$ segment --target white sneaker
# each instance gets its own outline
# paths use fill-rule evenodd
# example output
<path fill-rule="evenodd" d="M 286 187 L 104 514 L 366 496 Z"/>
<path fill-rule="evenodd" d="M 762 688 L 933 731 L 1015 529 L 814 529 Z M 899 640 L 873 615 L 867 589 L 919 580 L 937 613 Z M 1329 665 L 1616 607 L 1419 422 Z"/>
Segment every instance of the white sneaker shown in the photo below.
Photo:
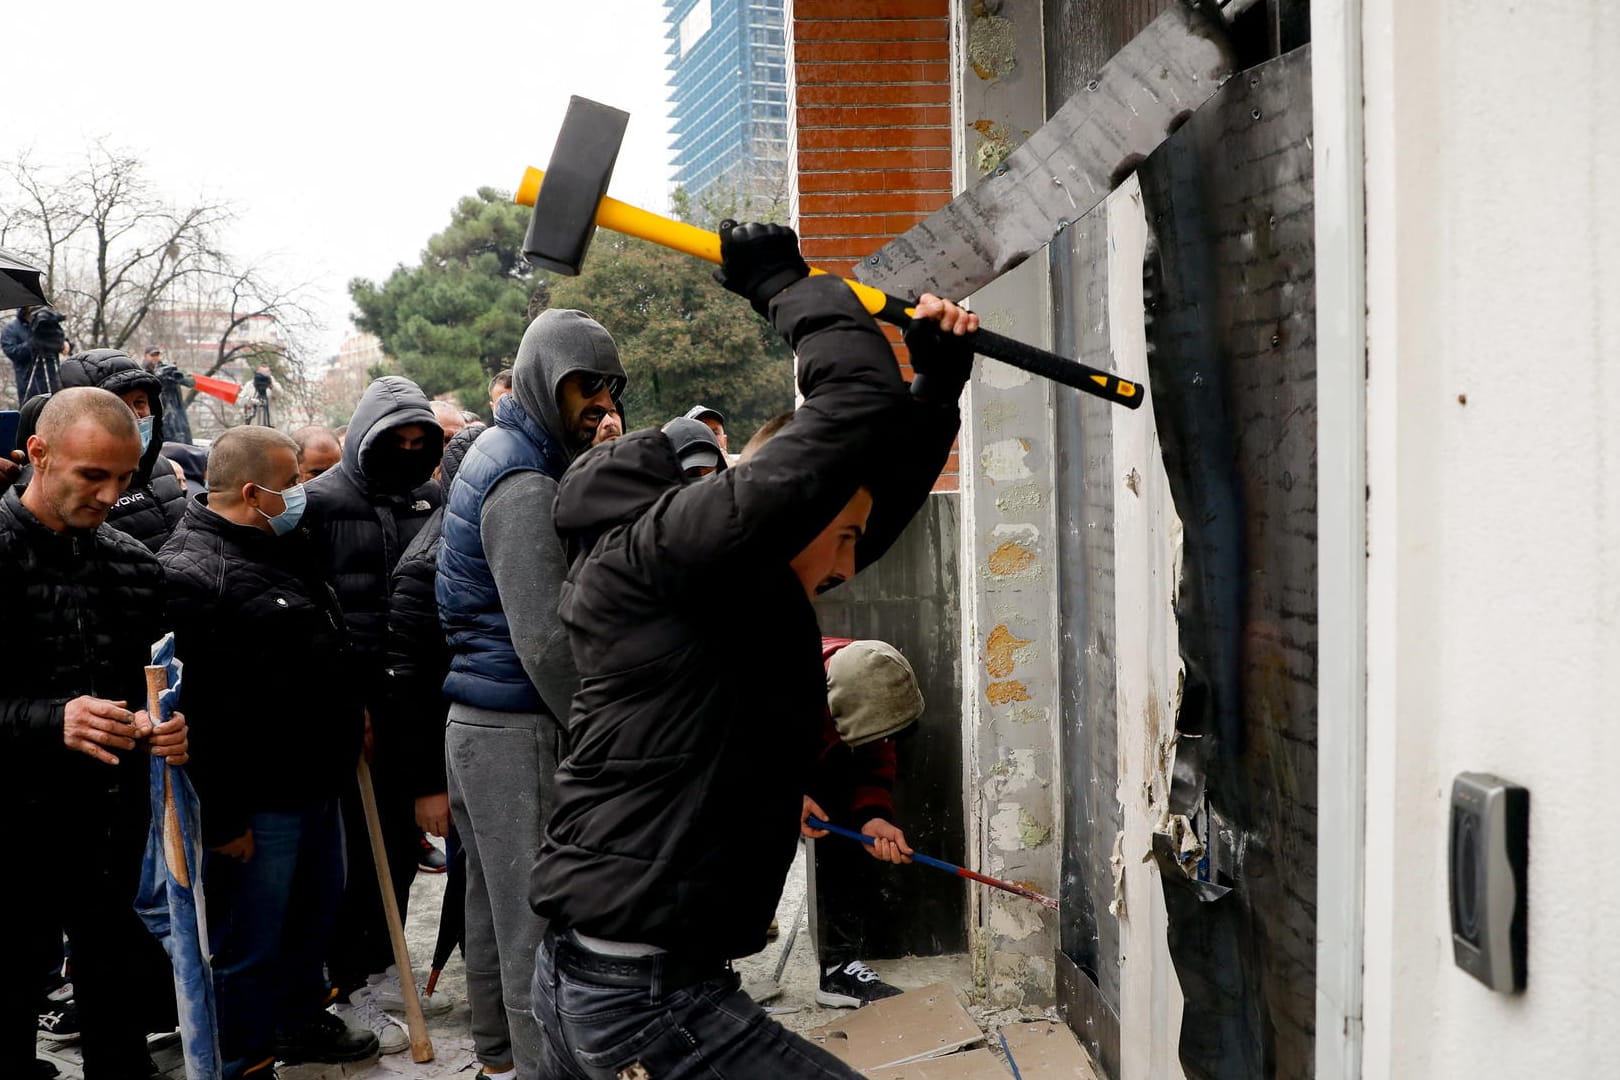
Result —
<path fill-rule="evenodd" d="M 373 999 L 380 1008 L 393 1012 L 404 1012 L 405 1006 L 397 965 L 390 965 L 384 974 L 370 976 L 367 984 Z M 424 1016 L 434 1016 L 441 1015 L 451 1010 L 453 1003 L 448 994 L 437 993 L 433 995 L 426 995 L 422 984 L 418 984 L 417 990 Z"/>
<path fill-rule="evenodd" d="M 382 1010 L 378 1005 L 370 988 L 361 988 L 350 994 L 348 1004 L 338 1003 L 331 1010 L 352 1029 L 359 1031 L 371 1031 L 377 1036 L 380 1054 L 386 1055 L 403 1051 L 410 1046 L 410 1038 L 405 1025 Z"/>

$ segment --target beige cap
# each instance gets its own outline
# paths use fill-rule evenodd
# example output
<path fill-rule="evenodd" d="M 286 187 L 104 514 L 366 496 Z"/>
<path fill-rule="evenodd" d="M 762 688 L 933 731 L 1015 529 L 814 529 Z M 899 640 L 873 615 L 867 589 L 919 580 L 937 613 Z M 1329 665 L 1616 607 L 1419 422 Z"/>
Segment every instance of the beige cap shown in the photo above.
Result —
<path fill-rule="evenodd" d="M 835 653 L 827 663 L 828 698 L 830 711 L 840 739 L 853 747 L 894 735 L 918 719 L 924 710 L 924 701 L 913 670 L 903 655 L 889 643 L 873 640 L 857 640 Z"/>

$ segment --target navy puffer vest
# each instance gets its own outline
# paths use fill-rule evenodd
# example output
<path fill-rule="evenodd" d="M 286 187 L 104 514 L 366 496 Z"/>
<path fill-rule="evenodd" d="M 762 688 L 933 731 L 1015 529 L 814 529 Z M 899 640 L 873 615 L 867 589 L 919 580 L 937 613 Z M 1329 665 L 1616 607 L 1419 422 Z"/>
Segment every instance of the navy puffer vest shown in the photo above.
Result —
<path fill-rule="evenodd" d="M 443 537 L 435 593 L 452 660 L 443 691 L 451 701 L 492 710 L 533 713 L 545 708 L 515 652 L 508 624 L 482 544 L 480 525 L 483 500 L 502 478 L 516 471 L 539 471 L 557 480 L 567 468 L 567 456 L 559 444 L 524 410 L 513 395 L 505 395 L 497 405 L 495 427 L 481 435 L 471 447 L 449 490 L 443 521 Z"/>

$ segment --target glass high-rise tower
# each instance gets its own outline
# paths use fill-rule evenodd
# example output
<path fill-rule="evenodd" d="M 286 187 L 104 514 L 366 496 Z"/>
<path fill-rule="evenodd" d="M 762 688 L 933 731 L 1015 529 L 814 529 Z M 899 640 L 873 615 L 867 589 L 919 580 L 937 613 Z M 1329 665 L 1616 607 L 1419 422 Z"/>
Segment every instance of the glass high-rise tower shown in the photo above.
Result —
<path fill-rule="evenodd" d="M 675 178 L 697 204 L 709 193 L 772 202 L 786 199 L 787 105 L 784 23 L 786 0 L 665 0 L 670 60 Z"/>

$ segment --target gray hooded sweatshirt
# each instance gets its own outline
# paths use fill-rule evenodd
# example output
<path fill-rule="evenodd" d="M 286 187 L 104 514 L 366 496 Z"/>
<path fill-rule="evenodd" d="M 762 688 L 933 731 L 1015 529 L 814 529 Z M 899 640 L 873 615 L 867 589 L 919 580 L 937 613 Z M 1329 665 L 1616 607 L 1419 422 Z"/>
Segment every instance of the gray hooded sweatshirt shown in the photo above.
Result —
<path fill-rule="evenodd" d="M 566 631 L 558 615 L 559 593 L 568 566 L 552 520 L 559 479 L 535 470 L 520 470 L 501 478 L 485 497 L 480 514 L 480 534 L 517 655 L 550 714 L 566 727 L 577 679 Z M 539 315 L 526 330 L 513 365 L 513 398 L 568 463 L 589 447 L 576 450 L 568 444 L 558 403 L 558 390 L 569 373 L 586 372 L 626 378 L 613 339 L 603 327 L 578 310 L 550 309 Z"/>

